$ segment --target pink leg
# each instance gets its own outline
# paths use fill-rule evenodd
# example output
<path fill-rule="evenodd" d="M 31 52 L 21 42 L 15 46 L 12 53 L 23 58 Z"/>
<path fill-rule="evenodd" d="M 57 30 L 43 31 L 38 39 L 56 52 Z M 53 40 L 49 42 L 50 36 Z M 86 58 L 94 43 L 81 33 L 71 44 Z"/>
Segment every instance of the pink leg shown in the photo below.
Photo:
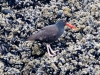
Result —
<path fill-rule="evenodd" d="M 49 50 L 50 48 L 51 53 L 56 55 L 56 51 L 57 52 L 60 50 L 53 51 L 53 50 L 50 45 L 51 44 L 48 44 Z"/>
<path fill-rule="evenodd" d="M 55 56 L 56 55 L 56 53 L 59 50 L 53 51 L 53 49 L 51 48 L 50 44 L 45 45 L 47 46 L 47 52 L 48 52 L 49 56 Z M 50 53 L 50 52 L 52 52 Z M 49 51 L 50 50 L 50 51 Z M 52 54 L 51 54 L 52 53 Z"/>

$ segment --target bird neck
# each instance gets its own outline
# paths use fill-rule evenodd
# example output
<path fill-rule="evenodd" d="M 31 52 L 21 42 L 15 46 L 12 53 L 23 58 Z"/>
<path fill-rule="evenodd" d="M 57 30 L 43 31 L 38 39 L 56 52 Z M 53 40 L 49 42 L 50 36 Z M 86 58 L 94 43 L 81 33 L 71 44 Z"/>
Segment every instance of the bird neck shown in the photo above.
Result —
<path fill-rule="evenodd" d="M 59 29 L 64 29 L 65 25 L 60 24 L 56 24 Z"/>
<path fill-rule="evenodd" d="M 61 35 L 64 31 L 64 29 L 65 25 L 60 24 L 56 24 L 59 30 L 59 35 Z"/>

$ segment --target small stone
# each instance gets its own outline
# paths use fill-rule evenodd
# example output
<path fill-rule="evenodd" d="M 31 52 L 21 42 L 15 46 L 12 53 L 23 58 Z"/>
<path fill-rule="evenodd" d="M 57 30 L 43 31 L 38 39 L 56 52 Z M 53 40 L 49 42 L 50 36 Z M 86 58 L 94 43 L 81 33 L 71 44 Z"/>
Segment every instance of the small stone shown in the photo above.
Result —
<path fill-rule="evenodd" d="M 87 70 L 84 70 L 82 71 L 81 72 L 82 75 L 87 74 Z"/>
<path fill-rule="evenodd" d="M 62 57 L 58 60 L 61 60 L 63 64 L 65 63 L 65 59 Z"/>
<path fill-rule="evenodd" d="M 14 68 L 9 68 L 7 72 L 6 71 L 6 75 L 10 75 L 17 74 L 17 75 L 21 73 L 20 72 L 18 69 Z"/>
<path fill-rule="evenodd" d="M 96 70 L 96 74 L 95 72 L 96 75 L 100 75 L 100 70 Z"/>
<path fill-rule="evenodd" d="M 65 6 L 67 7 L 62 7 L 63 12 L 65 16 L 71 16 L 70 10 L 69 7 Z"/>
<path fill-rule="evenodd" d="M 62 65 L 61 61 L 60 63 L 59 61 L 58 66 L 61 67 Z"/>
<path fill-rule="evenodd" d="M 100 53 L 100 49 L 99 48 L 98 53 Z"/>
<path fill-rule="evenodd" d="M 86 42 L 86 38 L 84 36 L 81 40 L 81 43 L 85 43 Z"/>
<path fill-rule="evenodd" d="M 14 37 L 14 36 L 12 32 L 10 32 L 8 37 L 6 38 L 11 39 Z"/>
<path fill-rule="evenodd" d="M 68 49 L 69 51 L 73 52 L 74 50 L 74 46 L 72 45 L 73 46 L 69 46 Z"/>
<path fill-rule="evenodd" d="M 0 61 L 0 69 L 3 70 L 4 68 L 4 63 Z"/>
<path fill-rule="evenodd" d="M 12 45 L 12 48 L 16 50 L 17 49 L 18 51 L 18 46 L 16 45 Z"/>
<path fill-rule="evenodd" d="M 32 55 L 41 55 L 43 52 L 36 43 L 35 45 L 34 43 L 34 46 L 32 46 Z"/>
<path fill-rule="evenodd" d="M 11 13 L 12 15 L 13 11 L 9 9 L 4 9 L 3 8 L 2 13 L 5 14 Z"/>
<path fill-rule="evenodd" d="M 33 43 L 33 41 L 26 41 L 26 42 L 22 44 L 22 46 L 26 46 L 27 48 L 31 48 Z"/>
<path fill-rule="evenodd" d="M 76 39 L 80 40 L 84 37 L 79 33 L 75 34 L 77 35 L 76 38 Z"/>
<path fill-rule="evenodd" d="M 71 62 L 75 65 L 77 65 L 77 61 L 75 60 L 71 60 Z"/>
<path fill-rule="evenodd" d="M 92 5 L 90 6 L 91 8 L 91 12 L 96 12 L 98 10 L 96 6 L 97 5 Z"/>
<path fill-rule="evenodd" d="M 4 70 L 0 69 L 0 75 L 4 75 Z"/>
<path fill-rule="evenodd" d="M 53 63 L 51 63 L 51 66 L 56 70 L 58 70 L 57 66 Z"/>
<path fill-rule="evenodd" d="M 83 65 L 82 62 L 78 62 L 78 63 L 81 67 Z"/>
<path fill-rule="evenodd" d="M 95 67 L 96 71 L 100 69 L 100 66 L 99 65 L 95 65 Z"/>
<path fill-rule="evenodd" d="M 85 58 L 83 59 L 88 60 L 89 58 L 89 56 L 87 55 L 83 57 Z"/>

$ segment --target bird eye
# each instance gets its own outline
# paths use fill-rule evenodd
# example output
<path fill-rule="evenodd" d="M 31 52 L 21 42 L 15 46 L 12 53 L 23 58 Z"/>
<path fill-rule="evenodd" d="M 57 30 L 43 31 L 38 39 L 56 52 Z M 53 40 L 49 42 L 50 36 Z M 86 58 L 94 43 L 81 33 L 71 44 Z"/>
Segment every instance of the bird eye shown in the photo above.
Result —
<path fill-rule="evenodd" d="M 63 22 L 66 22 L 66 20 L 63 20 Z"/>

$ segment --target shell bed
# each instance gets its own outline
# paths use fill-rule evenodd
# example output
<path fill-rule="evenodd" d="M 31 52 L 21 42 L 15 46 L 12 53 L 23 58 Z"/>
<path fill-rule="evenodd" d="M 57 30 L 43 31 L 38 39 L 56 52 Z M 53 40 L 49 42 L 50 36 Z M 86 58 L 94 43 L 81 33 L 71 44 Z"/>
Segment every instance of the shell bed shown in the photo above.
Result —
<path fill-rule="evenodd" d="M 0 0 L 0 75 L 100 75 L 100 0 Z M 46 50 L 45 43 L 39 41 L 27 42 L 26 39 L 36 31 L 37 32 L 42 28 L 49 25 L 53 24 L 59 19 L 65 18 L 67 17 L 68 22 L 72 24 L 78 28 L 77 32 L 69 28 L 65 28 L 65 30 L 62 36 L 57 40 L 51 44 L 51 46 L 54 50 L 58 50 L 60 51 L 56 53 L 58 54 L 52 58 L 52 57 L 47 56 L 47 54 Z"/>

